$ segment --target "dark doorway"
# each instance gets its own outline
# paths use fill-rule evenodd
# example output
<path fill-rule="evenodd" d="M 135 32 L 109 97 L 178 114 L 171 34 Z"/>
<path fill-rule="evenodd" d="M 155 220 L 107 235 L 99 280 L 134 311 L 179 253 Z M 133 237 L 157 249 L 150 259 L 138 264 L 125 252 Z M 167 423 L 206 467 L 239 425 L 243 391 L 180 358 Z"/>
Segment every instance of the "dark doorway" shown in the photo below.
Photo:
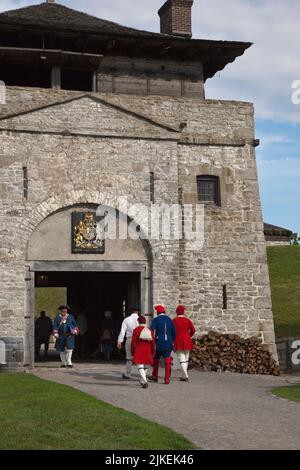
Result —
<path fill-rule="evenodd" d="M 53 292 L 53 288 L 64 288 L 66 291 L 66 300 L 71 309 L 71 313 L 76 317 L 82 312 L 86 318 L 88 326 L 86 342 L 86 353 L 87 357 L 91 356 L 97 348 L 105 311 L 109 309 L 112 313 L 115 334 L 114 341 L 116 343 L 121 324 L 127 312 L 132 308 L 140 308 L 141 300 L 141 274 L 137 272 L 38 272 L 35 277 L 36 298 L 41 293 L 45 294 L 46 288 Z M 52 293 L 53 305 L 52 312 L 47 311 L 53 319 L 56 314 L 61 298 L 56 303 Z M 41 302 L 39 297 L 39 304 L 42 308 Z"/>
<path fill-rule="evenodd" d="M 91 71 L 81 70 L 65 69 L 61 69 L 61 88 L 65 90 L 88 91 L 92 91 L 92 82 L 93 72 Z"/>

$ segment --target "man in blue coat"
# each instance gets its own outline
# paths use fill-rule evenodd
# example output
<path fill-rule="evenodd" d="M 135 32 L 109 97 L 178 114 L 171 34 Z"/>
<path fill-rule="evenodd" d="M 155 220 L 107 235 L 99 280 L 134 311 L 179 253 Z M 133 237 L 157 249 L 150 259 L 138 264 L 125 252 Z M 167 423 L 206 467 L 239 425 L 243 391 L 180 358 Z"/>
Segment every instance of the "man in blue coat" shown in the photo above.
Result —
<path fill-rule="evenodd" d="M 75 336 L 80 332 L 77 326 L 74 318 L 69 312 L 70 308 L 66 305 L 61 305 L 58 310 L 61 312 L 57 316 L 54 321 L 53 328 L 53 335 L 56 340 L 56 350 L 60 353 L 61 363 L 62 361 L 61 367 L 67 367 L 72 368 L 72 355 L 75 345 Z"/>
<path fill-rule="evenodd" d="M 171 375 L 172 359 L 171 354 L 173 349 L 173 345 L 176 335 L 176 331 L 173 323 L 171 319 L 166 315 L 165 308 L 159 304 L 155 309 L 157 313 L 157 317 L 152 321 L 151 326 L 151 330 L 154 332 L 156 344 L 156 353 L 154 357 L 152 377 L 148 378 L 154 382 L 158 382 L 158 376 L 159 362 L 161 357 L 165 358 L 164 359 L 165 367 L 165 384 L 169 384 Z"/>

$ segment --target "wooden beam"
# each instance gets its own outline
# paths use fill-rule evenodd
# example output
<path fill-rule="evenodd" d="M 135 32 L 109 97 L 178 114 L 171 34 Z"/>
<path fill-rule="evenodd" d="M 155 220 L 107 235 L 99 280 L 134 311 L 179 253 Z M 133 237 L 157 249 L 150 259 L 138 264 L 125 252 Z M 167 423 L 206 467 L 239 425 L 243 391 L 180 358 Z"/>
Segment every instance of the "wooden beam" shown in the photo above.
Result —
<path fill-rule="evenodd" d="M 171 46 L 169 45 L 164 45 L 160 50 L 157 55 L 158 59 L 159 58 L 165 57 L 168 53 L 169 55 L 170 49 L 171 51 Z"/>
<path fill-rule="evenodd" d="M 133 56 L 137 55 L 138 54 L 143 50 L 144 42 L 142 41 L 137 41 L 130 47 L 129 48 L 129 54 Z"/>

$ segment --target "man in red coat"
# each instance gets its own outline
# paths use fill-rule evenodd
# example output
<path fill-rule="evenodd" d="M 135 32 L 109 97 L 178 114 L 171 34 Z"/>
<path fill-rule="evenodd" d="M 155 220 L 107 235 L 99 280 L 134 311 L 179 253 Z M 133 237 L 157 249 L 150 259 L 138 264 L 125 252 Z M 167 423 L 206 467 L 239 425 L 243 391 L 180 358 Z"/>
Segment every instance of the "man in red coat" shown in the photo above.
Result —
<path fill-rule="evenodd" d="M 188 382 L 188 367 L 190 351 L 193 349 L 192 337 L 195 333 L 195 328 L 192 321 L 186 317 L 184 315 L 186 309 L 183 305 L 179 305 L 176 310 L 177 317 L 173 321 L 176 331 L 176 337 L 174 343 L 174 350 L 175 350 L 179 360 L 182 372 L 182 376 L 180 379 L 181 381 Z"/>
<path fill-rule="evenodd" d="M 148 388 L 147 374 L 148 366 L 153 364 L 153 357 L 155 353 L 155 340 L 154 335 L 150 328 L 146 327 L 146 317 L 140 316 L 138 320 L 139 326 L 134 329 L 131 344 L 131 350 L 133 357 L 133 363 L 137 365 L 140 376 L 140 383 L 144 389 Z"/>

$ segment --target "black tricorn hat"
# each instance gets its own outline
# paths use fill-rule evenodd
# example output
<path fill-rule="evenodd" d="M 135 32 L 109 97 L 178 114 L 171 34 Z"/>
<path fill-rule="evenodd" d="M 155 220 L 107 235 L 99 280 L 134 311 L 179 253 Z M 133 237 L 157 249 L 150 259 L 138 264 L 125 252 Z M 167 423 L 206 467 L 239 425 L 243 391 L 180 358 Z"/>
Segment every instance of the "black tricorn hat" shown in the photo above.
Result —
<path fill-rule="evenodd" d="M 61 310 L 67 309 L 69 313 L 70 309 L 70 307 L 69 306 L 65 304 L 66 305 L 62 305 L 58 307 L 58 310 L 63 311 Z"/>

